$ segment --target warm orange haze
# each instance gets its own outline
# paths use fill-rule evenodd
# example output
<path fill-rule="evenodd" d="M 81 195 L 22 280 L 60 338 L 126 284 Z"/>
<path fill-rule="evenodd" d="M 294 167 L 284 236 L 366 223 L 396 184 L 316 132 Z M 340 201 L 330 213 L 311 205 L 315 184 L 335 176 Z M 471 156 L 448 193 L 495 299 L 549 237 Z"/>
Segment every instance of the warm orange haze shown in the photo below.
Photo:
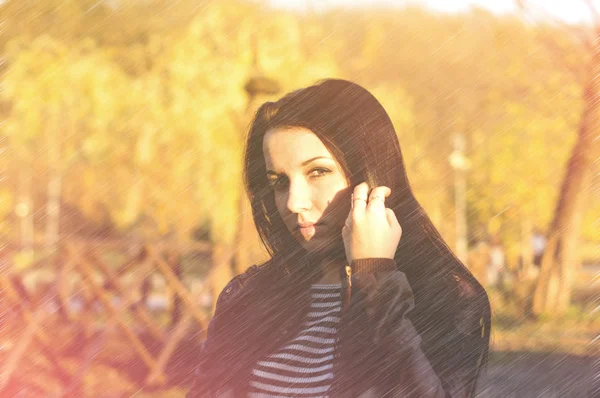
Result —
<path fill-rule="evenodd" d="M 451 250 L 486 290 L 492 309 L 489 365 L 477 389 L 481 397 L 594 397 L 594 376 L 600 372 L 598 342 L 600 326 L 600 129 L 598 104 L 600 59 L 599 20 L 577 24 L 554 20 L 526 0 L 514 15 L 497 15 L 479 8 L 452 15 L 420 7 L 309 9 L 305 12 L 271 7 L 264 1 L 225 0 L 214 2 L 151 0 L 145 2 L 52 0 L 6 0 L 0 5 L 2 55 L 0 106 L 0 396 L 184 397 L 190 388 L 219 294 L 232 278 L 269 257 L 258 236 L 243 179 L 244 146 L 250 123 L 260 105 L 326 78 L 346 79 L 367 88 L 386 110 L 394 126 L 414 194 Z M 276 192 L 284 174 L 293 182 L 296 195 L 273 194 L 279 211 L 293 213 L 283 224 L 309 250 L 332 249 L 351 205 L 328 217 L 325 210 L 339 193 L 352 188 L 341 167 L 310 130 L 300 128 L 285 136 L 273 129 L 265 140 L 266 178 Z M 311 199 L 314 206 L 303 219 L 296 217 Z M 591 9 L 600 14 L 600 3 L 580 2 Z M 300 166 L 310 153 L 319 158 Z"/>

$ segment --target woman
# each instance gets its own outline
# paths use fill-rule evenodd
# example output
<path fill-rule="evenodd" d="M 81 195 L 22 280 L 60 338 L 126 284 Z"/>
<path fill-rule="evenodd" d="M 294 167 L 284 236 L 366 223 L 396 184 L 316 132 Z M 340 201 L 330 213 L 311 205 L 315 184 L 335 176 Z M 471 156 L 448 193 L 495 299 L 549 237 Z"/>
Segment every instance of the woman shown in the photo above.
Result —
<path fill-rule="evenodd" d="M 478 378 L 487 361 L 490 331 L 490 307 L 486 292 L 446 245 L 410 190 L 397 137 L 390 119 L 380 103 L 364 88 L 345 80 L 330 80 L 290 93 L 278 101 L 264 103 L 257 112 L 248 134 L 245 158 L 245 182 L 256 227 L 272 259 L 234 278 L 221 293 L 203 348 L 194 383 L 188 397 L 232 396 L 375 397 L 474 397 Z"/>

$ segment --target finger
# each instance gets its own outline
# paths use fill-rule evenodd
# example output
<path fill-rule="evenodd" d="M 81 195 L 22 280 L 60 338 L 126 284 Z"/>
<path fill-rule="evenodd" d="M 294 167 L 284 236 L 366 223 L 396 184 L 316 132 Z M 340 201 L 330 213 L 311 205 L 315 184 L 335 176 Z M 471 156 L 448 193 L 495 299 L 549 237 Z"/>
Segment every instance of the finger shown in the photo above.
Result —
<path fill-rule="evenodd" d="M 378 209 L 380 210 L 385 208 L 385 198 L 390 195 L 391 189 L 385 186 L 380 186 L 373 189 L 370 193 L 369 198 L 368 207 L 372 209 Z"/>
<path fill-rule="evenodd" d="M 369 199 L 370 199 L 374 197 L 381 197 L 379 198 L 384 199 L 386 198 L 390 195 L 391 191 L 390 187 L 384 186 L 379 186 L 373 189 L 372 189 L 369 195 Z"/>
<path fill-rule="evenodd" d="M 353 213 L 358 214 L 364 211 L 366 207 L 368 198 L 368 186 L 366 182 L 362 182 L 364 183 L 359 184 L 354 188 L 353 195 Z"/>

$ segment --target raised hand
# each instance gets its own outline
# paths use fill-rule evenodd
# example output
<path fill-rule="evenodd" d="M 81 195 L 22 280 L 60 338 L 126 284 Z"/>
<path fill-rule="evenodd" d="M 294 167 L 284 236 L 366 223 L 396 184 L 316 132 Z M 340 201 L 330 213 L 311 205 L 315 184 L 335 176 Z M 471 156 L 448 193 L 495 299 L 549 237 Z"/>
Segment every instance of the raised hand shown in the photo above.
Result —
<path fill-rule="evenodd" d="M 351 199 L 351 209 L 343 228 L 342 233 L 347 261 L 350 265 L 353 260 L 365 258 L 389 258 L 393 259 L 402 234 L 402 229 L 392 209 L 385 207 L 385 198 L 391 194 L 390 188 L 383 186 L 376 187 L 369 192 L 369 187 L 365 181 L 355 187 Z"/>

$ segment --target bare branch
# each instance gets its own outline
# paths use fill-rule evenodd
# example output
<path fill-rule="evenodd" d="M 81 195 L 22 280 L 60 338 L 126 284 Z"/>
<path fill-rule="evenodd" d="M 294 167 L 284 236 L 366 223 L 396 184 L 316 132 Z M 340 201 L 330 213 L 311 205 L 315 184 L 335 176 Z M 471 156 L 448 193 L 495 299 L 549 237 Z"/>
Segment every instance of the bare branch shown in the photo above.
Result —
<path fill-rule="evenodd" d="M 574 65 L 564 61 L 562 58 L 563 54 L 563 50 L 555 41 L 551 40 L 546 37 L 541 37 L 541 41 L 548 50 L 553 54 L 555 63 L 564 68 L 568 70 L 576 79 L 578 83 L 583 83 L 585 75 L 585 65 Z"/>
<path fill-rule="evenodd" d="M 515 0 L 517 6 L 522 12 L 525 19 L 530 23 L 534 25 L 538 25 L 540 20 L 544 20 L 551 24 L 559 27 L 566 32 L 587 51 L 591 50 L 594 38 L 594 32 L 575 26 L 568 24 L 551 15 L 538 7 L 534 7 L 528 0 Z M 550 52 L 554 53 L 554 58 L 557 63 L 574 75 L 578 82 L 583 82 L 584 74 L 585 70 L 574 65 L 569 64 L 562 59 L 562 50 L 554 41 L 542 36 L 541 40 Z"/>
<path fill-rule="evenodd" d="M 587 6 L 589 8 L 590 12 L 592 15 L 596 26 L 600 25 L 600 13 L 596 6 L 593 2 L 592 0 L 584 0 L 584 2 Z"/>
<path fill-rule="evenodd" d="M 591 48 L 594 38 L 594 32 L 578 26 L 571 25 L 557 18 L 546 11 L 543 8 L 534 6 L 532 3 L 526 0 L 515 0 L 517 6 L 522 12 L 525 18 L 534 25 L 538 24 L 542 20 L 561 28 L 566 32 L 572 35 L 583 47 L 587 49 Z M 586 0 L 593 6 L 591 0 Z"/>

